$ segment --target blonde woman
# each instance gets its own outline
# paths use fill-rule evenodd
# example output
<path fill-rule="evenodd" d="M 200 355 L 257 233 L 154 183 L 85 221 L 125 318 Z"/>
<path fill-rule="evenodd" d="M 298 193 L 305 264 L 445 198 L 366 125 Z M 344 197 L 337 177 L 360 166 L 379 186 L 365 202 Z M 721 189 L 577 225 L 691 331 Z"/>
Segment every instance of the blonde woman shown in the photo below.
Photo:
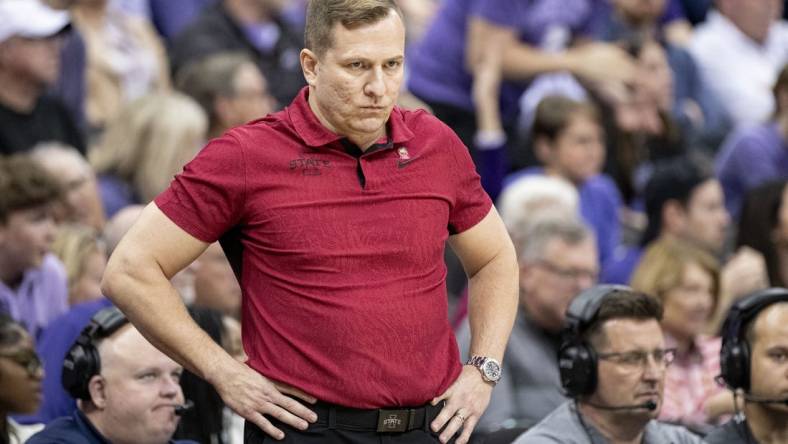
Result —
<path fill-rule="evenodd" d="M 108 217 L 127 205 L 137 203 L 147 203 L 168 186 L 172 178 L 199 150 L 205 141 L 208 125 L 206 114 L 195 101 L 179 92 L 146 96 L 131 103 L 111 122 L 100 144 L 89 152 L 89 159 L 99 177 L 99 187 Z"/>
<path fill-rule="evenodd" d="M 68 301 L 71 306 L 84 302 L 101 298 L 102 294 L 100 288 L 101 279 L 107 262 L 107 250 L 104 242 L 99 238 L 98 233 L 89 227 L 81 225 L 63 225 L 59 229 L 52 249 L 65 266 L 68 282 L 69 292 Z"/>
<path fill-rule="evenodd" d="M 715 378 L 720 372 L 719 364 L 720 338 L 702 335 L 718 303 L 719 281 L 719 266 L 717 260 L 702 250 L 667 238 L 655 242 L 647 249 L 632 278 L 631 285 L 636 290 L 659 297 L 664 307 L 662 326 L 667 347 L 677 348 L 676 361 L 666 370 L 663 405 L 660 414 L 660 419 L 684 424 L 701 430 L 716 421 L 721 415 L 733 412 L 733 398 L 731 393 L 716 383 Z"/>

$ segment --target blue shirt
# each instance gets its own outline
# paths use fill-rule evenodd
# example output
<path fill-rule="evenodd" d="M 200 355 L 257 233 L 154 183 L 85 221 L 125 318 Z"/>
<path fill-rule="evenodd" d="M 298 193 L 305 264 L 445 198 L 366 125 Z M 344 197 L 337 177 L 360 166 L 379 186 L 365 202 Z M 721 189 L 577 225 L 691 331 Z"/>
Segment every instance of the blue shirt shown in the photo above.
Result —
<path fill-rule="evenodd" d="M 0 281 L 0 312 L 7 312 L 10 317 L 23 324 L 31 336 L 37 339 L 42 330 L 56 317 L 67 311 L 68 307 L 68 290 L 66 273 L 62 264 L 52 253 L 45 255 L 40 267 L 25 270 L 21 283 L 13 288 L 8 287 L 4 282 Z"/>
<path fill-rule="evenodd" d="M 788 179 L 788 145 L 779 132 L 778 125 L 774 122 L 757 126 L 741 128 L 729 136 L 718 154 L 716 161 L 716 173 L 724 190 L 726 206 L 730 214 L 735 218 L 738 214 L 744 197 L 747 191 L 771 180 Z"/>
<path fill-rule="evenodd" d="M 57 419 L 48 425 L 45 429 L 31 437 L 26 444 L 111 444 L 105 437 L 100 434 L 90 422 L 88 418 L 79 410 L 74 410 L 71 416 L 62 417 Z M 197 444 L 196 442 L 189 440 L 169 440 L 168 444 Z"/>
<path fill-rule="evenodd" d="M 591 31 L 592 9 L 591 4 L 595 0 L 445 0 L 430 27 L 420 43 L 413 51 L 408 64 L 409 74 L 408 89 L 425 101 L 441 103 L 473 111 L 471 93 L 472 75 L 465 69 L 466 34 L 469 18 L 473 15 L 498 26 L 514 29 L 521 42 L 548 50 L 558 50 L 568 45 L 570 37 L 580 35 L 589 35 Z M 503 82 L 501 89 L 501 106 L 505 118 L 516 114 L 518 100 L 525 88 L 524 83 Z"/>

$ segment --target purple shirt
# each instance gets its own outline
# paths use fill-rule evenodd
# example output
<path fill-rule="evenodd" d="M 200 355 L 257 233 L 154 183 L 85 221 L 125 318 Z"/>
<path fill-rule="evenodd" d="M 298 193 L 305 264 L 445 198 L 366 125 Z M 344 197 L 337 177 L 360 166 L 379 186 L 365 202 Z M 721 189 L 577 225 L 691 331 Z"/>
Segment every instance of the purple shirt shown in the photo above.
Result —
<path fill-rule="evenodd" d="M 725 193 L 726 206 L 732 216 L 738 215 L 744 196 L 748 190 L 771 180 L 788 179 L 788 144 L 780 134 L 776 122 L 762 125 L 739 129 L 726 140 L 717 157 L 716 172 Z"/>
<path fill-rule="evenodd" d="M 68 307 L 68 290 L 66 274 L 62 263 L 52 254 L 47 254 L 40 267 L 26 271 L 20 284 L 17 288 L 12 290 L 4 283 L 0 281 L 0 311 L 6 310 L 11 317 L 24 325 L 32 337 L 36 338 L 40 332 L 51 320 L 67 311 Z"/>
<path fill-rule="evenodd" d="M 476 16 L 496 25 L 514 29 L 522 42 L 550 51 L 555 51 L 566 47 L 575 35 L 590 35 L 593 16 L 592 4 L 598 0 L 445 0 L 435 19 L 419 45 L 413 50 L 409 65 L 409 89 L 419 97 L 429 102 L 437 102 L 473 111 L 471 95 L 472 78 L 465 68 L 465 54 L 466 32 L 469 16 Z M 503 113 L 510 116 L 516 112 L 518 99 L 524 90 L 524 85 L 504 81 L 501 91 L 501 100 Z"/>

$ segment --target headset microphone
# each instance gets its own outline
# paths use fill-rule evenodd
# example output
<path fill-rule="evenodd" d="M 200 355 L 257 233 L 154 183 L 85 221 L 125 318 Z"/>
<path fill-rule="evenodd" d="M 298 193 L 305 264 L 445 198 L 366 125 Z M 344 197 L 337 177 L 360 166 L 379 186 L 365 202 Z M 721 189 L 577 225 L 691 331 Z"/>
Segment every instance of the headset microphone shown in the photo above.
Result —
<path fill-rule="evenodd" d="M 190 400 L 186 400 L 184 404 L 174 406 L 174 411 L 175 415 L 181 416 L 191 409 L 194 408 L 194 403 Z"/>
<path fill-rule="evenodd" d="M 585 403 L 599 409 L 614 411 L 623 410 L 628 410 L 645 409 L 649 411 L 653 411 L 657 409 L 658 406 L 656 402 L 650 400 L 640 404 L 619 406 L 610 406 L 592 403 L 586 401 Z"/>
<path fill-rule="evenodd" d="M 788 406 L 788 398 L 769 398 L 753 396 L 748 394 L 744 394 L 744 399 L 749 402 L 767 404 L 782 404 Z"/>

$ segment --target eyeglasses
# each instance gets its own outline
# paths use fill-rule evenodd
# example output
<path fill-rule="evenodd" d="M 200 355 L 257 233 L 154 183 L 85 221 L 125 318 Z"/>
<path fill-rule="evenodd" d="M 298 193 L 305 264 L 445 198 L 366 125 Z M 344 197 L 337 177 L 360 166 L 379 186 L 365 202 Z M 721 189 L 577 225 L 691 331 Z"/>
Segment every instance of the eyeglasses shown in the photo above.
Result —
<path fill-rule="evenodd" d="M 624 367 L 633 368 L 644 368 L 648 363 L 649 355 L 657 365 L 663 368 L 667 367 L 675 360 L 676 352 L 674 347 L 669 349 L 656 349 L 650 352 L 640 350 L 625 352 L 598 353 L 597 357 L 602 360 L 608 360 L 616 363 Z"/>
<path fill-rule="evenodd" d="M 0 358 L 7 358 L 25 368 L 29 376 L 35 376 L 42 367 L 42 363 L 37 353 L 31 349 L 25 349 L 11 353 L 0 353 Z"/>
<path fill-rule="evenodd" d="M 547 270 L 563 279 L 576 281 L 582 278 L 595 282 L 598 278 L 598 272 L 595 270 L 591 270 L 575 268 L 567 268 L 559 266 L 547 260 L 540 260 L 535 263 L 541 266 Z"/>

